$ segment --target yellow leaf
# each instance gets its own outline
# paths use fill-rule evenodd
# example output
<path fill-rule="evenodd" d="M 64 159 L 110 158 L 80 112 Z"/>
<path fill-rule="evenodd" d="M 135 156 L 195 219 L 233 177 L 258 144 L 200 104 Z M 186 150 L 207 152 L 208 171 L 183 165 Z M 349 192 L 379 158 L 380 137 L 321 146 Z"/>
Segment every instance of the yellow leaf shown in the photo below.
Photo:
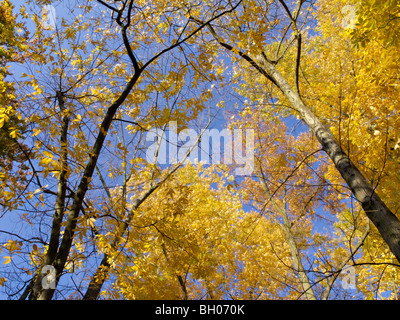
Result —
<path fill-rule="evenodd" d="M 33 134 L 32 135 L 33 137 L 38 135 L 41 131 L 41 129 L 33 129 Z"/>
<path fill-rule="evenodd" d="M 88 227 L 89 225 L 92 229 L 93 228 L 95 227 L 95 224 L 94 224 L 96 220 L 96 219 L 92 217 L 93 218 L 89 218 L 86 220 Z"/>
<path fill-rule="evenodd" d="M 4 260 L 4 265 L 5 265 L 11 262 L 12 259 L 11 256 L 4 256 L 5 262 Z"/>
<path fill-rule="evenodd" d="M 18 138 L 19 134 L 19 132 L 16 128 L 14 131 L 13 129 L 10 133 L 10 137 L 14 139 Z"/>
<path fill-rule="evenodd" d="M 76 119 L 73 120 L 73 122 L 80 122 L 81 120 L 81 115 L 79 114 L 78 113 Z"/>
<path fill-rule="evenodd" d="M 50 152 L 46 151 L 43 151 L 43 153 L 46 157 L 51 158 L 53 158 L 53 156 Z"/>
<path fill-rule="evenodd" d="M 8 280 L 5 278 L 1 277 L 0 280 L 0 286 L 3 286 L 4 288 L 4 283 Z"/>

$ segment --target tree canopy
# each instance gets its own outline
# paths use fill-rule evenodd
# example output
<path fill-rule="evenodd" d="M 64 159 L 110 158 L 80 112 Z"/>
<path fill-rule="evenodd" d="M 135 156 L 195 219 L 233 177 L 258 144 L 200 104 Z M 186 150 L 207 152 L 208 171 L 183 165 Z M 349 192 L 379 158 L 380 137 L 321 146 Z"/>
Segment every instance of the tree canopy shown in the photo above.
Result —
<path fill-rule="evenodd" d="M 395 0 L 310 0 L 209 0 L 141 1 L 126 0 L 16 1 L 2 0 L 0 8 L 0 221 L 0 288 L 4 298 L 25 300 L 76 299 L 163 299 L 167 300 L 240 299 L 399 299 L 400 253 L 399 191 L 400 187 L 400 75 L 400 6 Z"/>

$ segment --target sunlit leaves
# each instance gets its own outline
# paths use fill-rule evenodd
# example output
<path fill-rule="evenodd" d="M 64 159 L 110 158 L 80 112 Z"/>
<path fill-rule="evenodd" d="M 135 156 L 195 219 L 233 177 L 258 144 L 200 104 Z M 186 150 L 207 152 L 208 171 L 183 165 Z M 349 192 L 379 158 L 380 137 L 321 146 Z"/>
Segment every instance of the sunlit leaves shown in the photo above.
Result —
<path fill-rule="evenodd" d="M 357 13 L 357 21 L 354 29 L 346 30 L 332 26 L 332 21 L 340 22 L 343 17 L 339 10 L 349 2 L 320 1 L 319 8 L 324 14 L 319 19 L 322 38 L 316 37 L 309 44 L 312 48 L 312 54 L 305 58 L 308 62 L 304 65 L 306 80 L 310 87 L 305 86 L 304 96 L 313 104 L 317 111 L 330 127 L 336 138 L 340 141 L 351 157 L 371 182 L 385 202 L 394 212 L 398 211 L 397 195 L 399 162 L 396 144 L 399 138 L 399 117 L 397 105 L 400 98 L 397 83 L 399 68 L 397 35 L 398 31 L 396 19 L 391 23 L 387 19 L 390 14 L 397 14 L 396 4 L 391 1 L 363 1 L 358 5 L 354 3 Z M 365 242 L 364 258 L 371 261 L 392 262 L 387 248 L 382 246 L 382 240 L 374 230 Z M 365 266 L 357 270 L 362 274 L 364 293 L 369 291 L 367 283 L 372 284 L 367 279 L 380 270 Z M 351 228 L 347 229 L 343 220 L 339 227 L 350 237 L 360 226 L 360 221 L 354 221 Z M 341 183 L 341 179 L 331 168 L 326 176 L 332 183 Z M 383 277 L 397 277 L 397 271 L 393 270 L 384 273 Z M 378 295 L 391 288 L 380 287 Z M 340 197 L 346 193 L 344 188 Z"/>
<path fill-rule="evenodd" d="M 3 264 L 30 278 L 52 249 L 47 243 L 60 216 L 58 239 L 63 237 L 67 226 L 76 223 L 64 267 L 74 280 L 74 287 L 67 288 L 72 297 L 81 297 L 86 281 L 92 277 L 100 283 L 103 277 L 108 279 L 102 289 L 104 298 L 153 299 L 257 299 L 304 298 L 301 273 L 308 275 L 318 297 L 322 297 L 330 283 L 359 242 L 367 225 L 336 169 L 327 162 L 315 140 L 304 128 L 285 97 L 254 66 L 264 67 L 269 58 L 291 85 L 296 84 L 293 69 L 296 59 L 296 32 L 301 32 L 303 40 L 298 79 L 300 97 L 331 131 L 355 163 L 359 166 L 388 205 L 396 211 L 398 206 L 399 145 L 398 88 L 399 69 L 396 21 L 386 25 L 380 22 L 390 10 L 397 16 L 397 8 L 392 1 L 363 1 L 355 29 L 341 30 L 342 6 L 354 4 L 341 1 L 318 1 L 316 8 L 305 1 L 301 12 L 295 12 L 299 2 L 287 2 L 290 14 L 297 15 L 298 31 L 279 1 L 242 0 L 237 8 L 214 20 L 222 11 L 232 9 L 235 3 L 228 1 L 135 1 L 121 9 L 122 1 L 106 1 L 114 10 L 96 1 L 81 2 L 58 17 L 56 30 L 43 30 L 41 8 L 52 1 L 31 1 L 21 8 L 21 20 L 33 23 L 28 40 L 24 24 L 12 16 L 10 1 L 2 1 L 0 24 L 1 56 L 5 63 L 1 70 L 0 89 L 1 170 L 0 175 L 0 194 L 3 205 L 30 235 L 24 240 L 7 240 L 3 247 Z M 231 168 L 188 164 L 169 177 L 170 168 L 147 162 L 145 141 L 148 130 L 164 128 L 171 121 L 178 121 L 178 130 L 199 124 L 220 107 L 230 116 L 229 128 L 253 128 L 256 134 L 254 175 L 241 179 L 228 175 Z M 385 282 L 378 294 L 388 290 L 399 272 L 394 268 L 372 268 L 359 266 L 359 287 L 368 299 L 380 280 Z M 362 257 L 364 262 L 387 263 L 392 257 L 372 227 L 371 232 L 354 258 Z M 11 83 L 6 62 L 23 62 L 23 69 Z M 232 50 L 221 50 L 215 37 L 210 35 L 212 28 L 232 46 Z M 137 207 L 137 200 L 166 176 L 166 180 Z M 16 161 L 28 162 L 14 173 L 11 169 Z M 99 257 L 106 255 L 106 263 L 95 272 Z M 9 285 L 5 278 L 0 278 L 0 286 Z M 67 218 L 74 209 L 77 214 L 73 219 Z"/>
<path fill-rule="evenodd" d="M 254 295 L 259 294 L 264 295 L 263 291 L 268 287 L 268 294 L 277 293 L 281 287 L 270 283 L 264 273 L 274 274 L 273 266 L 280 262 L 270 247 L 270 239 L 275 239 L 273 250 L 280 253 L 280 259 L 284 259 L 285 244 L 279 241 L 280 230 L 270 229 L 268 222 L 255 214 L 242 212 L 239 200 L 219 176 L 222 172 L 214 172 L 199 165 L 195 166 L 188 165 L 179 172 L 177 177 L 166 183 L 152 199 L 135 212 L 135 216 L 130 225 L 129 237 L 124 244 L 124 253 L 120 252 L 113 261 L 120 261 L 121 265 L 117 263 L 113 272 L 117 277 L 116 287 L 111 287 L 112 298 L 177 299 L 185 297 L 185 290 L 189 299 L 208 298 L 224 298 L 230 295 L 239 298 L 254 298 L 248 291 L 249 286 L 254 288 Z M 110 252 L 109 242 L 103 240 L 102 236 L 99 240 L 105 251 Z M 179 275 L 184 281 L 184 287 L 178 280 Z M 217 188 L 212 188 L 211 184 L 216 184 Z"/>

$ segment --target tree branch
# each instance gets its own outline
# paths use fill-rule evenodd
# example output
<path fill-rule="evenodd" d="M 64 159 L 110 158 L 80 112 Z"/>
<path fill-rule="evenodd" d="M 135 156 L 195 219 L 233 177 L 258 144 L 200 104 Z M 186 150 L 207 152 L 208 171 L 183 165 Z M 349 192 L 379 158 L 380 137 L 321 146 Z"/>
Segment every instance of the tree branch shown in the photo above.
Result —
<path fill-rule="evenodd" d="M 119 235 L 116 235 L 112 244 L 112 248 L 115 250 L 117 244 L 120 237 L 122 237 L 126 231 L 127 231 L 135 212 L 143 202 L 165 182 L 182 166 L 190 154 L 197 145 L 205 131 L 209 126 L 213 119 L 210 119 L 208 123 L 199 136 L 197 140 L 187 152 L 185 156 L 181 162 L 177 163 L 171 171 L 163 178 L 157 182 L 152 181 L 150 184 L 149 189 L 140 196 L 133 201 L 132 207 L 128 214 L 126 219 L 124 222 L 122 230 Z M 96 300 L 105 281 L 110 267 L 108 260 L 108 255 L 104 254 L 103 258 L 93 277 L 83 298 L 83 300 Z"/>
<path fill-rule="evenodd" d="M 36 299 L 42 292 L 42 282 L 43 275 L 41 271 L 43 266 L 52 264 L 56 256 L 59 244 L 60 233 L 64 215 L 65 204 L 67 184 L 68 169 L 68 165 L 67 161 L 68 157 L 68 143 L 67 139 L 69 124 L 69 117 L 68 112 L 65 107 L 64 95 L 58 90 L 56 93 L 61 113 L 64 114 L 62 118 L 62 124 L 60 140 L 61 158 L 60 157 L 61 167 L 61 172 L 60 172 L 57 190 L 57 195 L 55 205 L 55 211 L 52 224 L 50 239 L 47 252 L 42 264 L 39 269 L 37 279 L 32 288 L 30 299 Z M 47 291 L 43 294 L 45 295 L 51 293 Z"/>

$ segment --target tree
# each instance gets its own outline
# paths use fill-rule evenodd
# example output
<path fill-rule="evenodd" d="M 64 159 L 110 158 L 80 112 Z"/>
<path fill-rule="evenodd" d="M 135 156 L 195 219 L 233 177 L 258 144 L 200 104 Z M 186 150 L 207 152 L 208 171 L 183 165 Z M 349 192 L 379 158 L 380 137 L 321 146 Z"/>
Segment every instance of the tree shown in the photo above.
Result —
<path fill-rule="evenodd" d="M 286 269 L 277 270 L 276 265 L 283 267 L 287 259 L 286 248 L 280 241 L 282 230 L 273 227 L 266 219 L 258 217 L 256 212 L 244 213 L 237 191 L 225 179 L 232 180 L 234 176 L 228 176 L 227 169 L 187 164 L 162 186 L 138 209 L 130 223 L 128 236 L 123 240 L 124 244 L 114 255 L 112 262 L 114 266 L 110 271 L 110 276 L 116 278 L 109 288 L 103 288 L 103 294 L 108 298 L 119 299 L 123 298 L 134 299 L 249 299 L 271 297 L 277 298 L 284 287 L 274 280 L 274 276 L 285 278 Z M 102 238 L 100 248 L 106 249 L 110 239 Z"/>
<path fill-rule="evenodd" d="M 186 18 L 190 7 L 177 3 L 174 10 L 158 2 L 154 8 L 145 3 L 142 7 L 128 0 L 119 7 L 114 7 L 99 0 L 100 6 L 113 15 L 110 26 L 100 25 L 100 16 L 105 15 L 96 4 L 86 4 L 80 8 L 87 18 L 90 13 L 99 12 L 98 17 L 89 23 L 84 21 L 84 16 L 75 16 L 69 25 L 64 18 L 54 34 L 46 35 L 41 28 L 40 17 L 33 15 L 36 26 L 35 40 L 40 54 L 32 58 L 33 62 L 43 69 L 49 68 L 46 77 L 40 79 L 40 71 L 30 75 L 22 74 L 31 79 L 21 83 L 21 101 L 32 113 L 24 117 L 33 132 L 31 144 L 37 163 L 31 163 L 33 176 L 37 183 L 37 189 L 26 194 L 26 204 L 35 208 L 54 203 L 52 221 L 48 240 L 40 240 L 47 245 L 39 249 L 35 243 L 29 250 L 31 257 L 40 255 L 34 263 L 37 268 L 31 281 L 22 295 L 31 299 L 50 299 L 56 289 L 52 286 L 44 289 L 43 282 L 47 277 L 42 268 L 47 265 L 53 270 L 56 285 L 69 264 L 75 264 L 75 237 L 79 236 L 79 219 L 81 212 L 92 228 L 91 219 L 95 219 L 96 209 L 92 207 L 88 194 L 100 155 L 105 144 L 110 149 L 112 141 L 107 139 L 109 129 L 112 135 L 116 134 L 112 127 L 112 122 L 119 121 L 136 125 L 126 128 L 134 134 L 153 125 L 163 124 L 165 120 L 182 115 L 182 109 L 191 110 L 195 116 L 210 95 L 202 94 L 172 106 L 162 107 L 157 104 L 169 100 L 171 96 L 180 94 L 185 86 L 183 80 L 188 73 L 191 60 L 197 59 L 192 54 L 187 65 L 180 64 L 180 71 L 162 67 L 160 60 L 164 56 L 173 63 L 176 58 L 170 52 L 174 49 L 182 51 L 185 43 L 191 44 L 193 38 L 204 26 L 200 27 Z M 222 16 L 227 12 L 211 7 L 206 11 L 197 13 L 211 21 Z M 146 101 L 155 98 L 155 106 L 148 109 L 140 108 Z M 119 32 L 123 42 L 115 50 L 114 43 Z M 116 145 L 118 152 L 124 153 L 124 147 L 121 143 Z M 198 86 L 203 80 L 198 77 L 193 84 Z M 28 201 L 35 197 L 37 201 L 35 206 Z M 163 79 L 173 79 L 174 83 L 162 82 Z M 133 120 L 125 120 L 122 116 L 128 116 Z M 134 120 L 143 117 L 140 124 Z M 158 93 L 164 96 L 157 101 Z M 51 65 L 45 65 L 43 61 L 49 61 Z M 44 184 L 42 180 L 54 182 Z M 122 161 L 122 168 L 128 164 Z M 36 164 L 44 169 L 38 170 Z M 80 39 L 86 36 L 86 42 Z M 145 77 L 151 80 L 146 83 Z M 28 91 L 29 85 L 34 88 Z M 89 40 L 88 33 L 92 32 Z"/>
<path fill-rule="evenodd" d="M 25 165 L 26 156 L 23 154 L 27 152 L 26 146 L 20 143 L 19 139 L 24 130 L 18 103 L 15 96 L 15 83 L 9 80 L 12 75 L 9 68 L 11 63 L 19 63 L 23 62 L 29 49 L 31 50 L 27 43 L 28 32 L 22 23 L 17 23 L 15 15 L 13 13 L 13 7 L 10 1 L 1 1 L 0 14 L 0 166 L 1 170 L 0 183 L 0 197 L 3 208 L 11 208 L 19 201 L 14 201 L 22 191 L 26 185 L 26 181 L 24 171 L 27 169 Z M 15 188 L 8 188 L 12 184 Z"/>
<path fill-rule="evenodd" d="M 398 67 L 396 34 L 377 27 L 386 10 L 395 8 L 391 1 L 384 1 L 383 9 L 371 11 L 375 2 L 363 1 L 355 28 L 343 28 L 342 21 L 347 18 L 341 1 L 298 2 L 241 0 L 237 1 L 99 1 L 80 1 L 57 17 L 55 29 L 47 30 L 43 24 L 42 5 L 66 6 L 48 1 L 26 1 L 17 17 L 12 16 L 10 3 L 6 1 L 3 9 L 7 23 L 1 34 L 4 64 L 24 60 L 23 70 L 16 68 L 14 82 L 1 81 L 7 89 L 3 95 L 11 107 L 2 111 L 1 143 L 8 146 L 1 155 L 2 165 L 19 167 L 15 172 L 2 172 L 0 195 L 5 201 L 1 218 L 6 230 L 0 230 L 6 278 L 0 279 L 9 297 L 23 299 L 310 299 L 398 297 L 397 287 L 400 229 L 397 217 L 398 162 Z M 169 123 L 177 123 L 178 131 L 196 125 L 203 129 L 214 125 L 224 105 L 230 120 L 227 129 L 254 129 L 256 143 L 254 172 L 246 177 L 235 177 L 232 170 L 238 164 L 210 165 L 187 161 L 195 147 L 202 147 L 202 129 L 192 146 L 185 141 L 173 142 L 166 133 Z M 356 268 L 358 293 L 349 293 L 340 281 L 348 267 Z M 184 160 L 165 163 L 173 158 L 173 151 L 164 149 L 165 143 L 174 148 L 186 146 Z M 33 33 L 24 32 L 25 25 L 19 19 L 35 24 Z M 390 16 L 388 21 L 396 28 L 397 20 Z"/>
<path fill-rule="evenodd" d="M 349 157 L 330 131 L 321 121 L 316 114 L 304 103 L 304 99 L 301 95 L 299 80 L 301 60 L 303 50 L 302 29 L 306 28 L 307 20 L 311 7 L 303 9 L 304 1 L 299 1 L 292 11 L 286 2 L 278 1 L 278 3 L 266 4 L 253 2 L 243 4 L 240 11 L 235 11 L 235 15 L 230 15 L 230 19 L 226 19 L 225 26 L 219 26 L 218 30 L 212 24 L 208 24 L 208 29 L 212 38 L 224 48 L 235 56 L 234 60 L 241 59 L 246 62 L 266 79 L 279 89 L 281 96 L 301 118 L 317 138 L 321 145 L 352 192 L 354 196 L 361 205 L 366 214 L 376 227 L 396 258 L 400 260 L 400 221 L 382 200 L 368 180 Z M 294 58 L 294 69 L 292 66 L 293 84 L 290 84 L 282 71 L 278 69 L 280 60 L 285 58 L 286 54 L 292 43 L 296 43 Z M 267 33 L 268 28 L 276 28 L 279 24 L 283 25 L 280 42 L 275 50 L 266 45 L 277 35 Z M 277 19 L 271 22 L 265 17 L 266 12 L 276 12 Z M 292 36 L 286 50 L 280 48 L 288 36 Z M 254 25 L 256 20 L 263 23 Z M 202 23 L 199 19 L 195 21 Z M 288 32 L 290 28 L 293 32 Z"/>
<path fill-rule="evenodd" d="M 293 297 L 310 300 L 327 299 L 331 296 L 342 299 L 348 296 L 340 286 L 341 273 L 356 255 L 360 255 L 362 247 L 369 232 L 368 225 L 357 212 L 352 212 L 352 208 L 338 198 L 338 193 L 347 192 L 335 184 L 331 184 L 325 177 L 329 174 L 329 161 L 320 148 L 316 139 L 311 133 L 301 130 L 299 121 L 284 123 L 273 110 L 273 106 L 262 100 L 255 104 L 247 105 L 232 125 L 240 127 L 248 126 L 256 128 L 256 138 L 255 171 L 253 177 L 247 177 L 241 186 L 241 193 L 246 204 L 250 205 L 275 227 L 283 232 L 281 241 L 288 245 L 292 263 L 284 265 L 291 276 L 283 280 L 292 293 Z M 257 96 L 257 90 L 251 93 L 245 89 L 247 96 Z M 337 216 L 344 220 L 335 222 Z M 354 217 L 355 221 L 349 218 Z"/>

